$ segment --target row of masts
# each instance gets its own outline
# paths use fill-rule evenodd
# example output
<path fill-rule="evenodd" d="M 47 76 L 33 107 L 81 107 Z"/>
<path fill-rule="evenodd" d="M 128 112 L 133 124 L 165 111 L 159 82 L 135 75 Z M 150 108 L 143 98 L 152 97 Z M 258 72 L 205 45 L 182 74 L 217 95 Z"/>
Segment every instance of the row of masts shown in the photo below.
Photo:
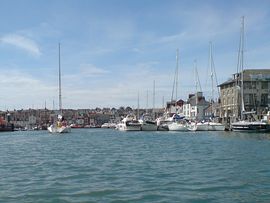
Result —
<path fill-rule="evenodd" d="M 244 116 L 245 109 L 244 104 L 244 90 L 243 86 L 244 82 L 244 34 L 245 28 L 244 21 L 244 17 L 243 15 L 241 22 L 240 38 L 239 43 L 238 57 L 237 68 L 237 74 L 241 77 L 237 77 L 235 81 L 235 85 L 236 89 L 235 94 L 235 111 L 238 112 L 240 111 L 240 119 L 242 120 Z M 210 68 L 211 86 L 211 95 L 210 106 L 212 114 L 213 114 L 214 91 L 214 77 L 217 86 L 218 84 L 213 57 L 213 46 L 211 41 L 209 44 L 209 58 L 208 67 Z M 179 58 L 179 49 L 177 49 L 176 52 L 176 66 L 174 78 L 171 98 L 171 102 L 175 101 L 176 103 L 177 101 L 178 86 Z M 195 59 L 194 63 L 195 83 L 196 92 L 196 96 L 197 98 L 198 86 L 201 93 L 202 91 L 198 73 L 197 66 L 197 62 Z M 236 105 L 236 98 L 240 99 L 240 105 Z M 220 92 L 218 88 L 217 89 L 218 99 L 220 96 Z M 198 102 L 196 97 L 196 107 Z M 240 89 L 240 95 L 238 91 L 238 90 Z M 238 111 L 236 110 L 239 109 Z"/>
<path fill-rule="evenodd" d="M 209 45 L 209 65 L 210 69 L 211 85 L 211 107 L 212 109 L 212 104 L 214 100 L 214 76 L 216 80 L 216 85 L 218 84 L 216 75 L 212 51 L 212 42 L 210 42 Z M 174 78 L 173 83 L 172 93 L 171 96 L 171 102 L 177 102 L 178 98 L 178 94 L 177 96 L 178 91 L 179 69 L 179 49 L 177 49 L 176 52 L 176 66 Z M 194 67 L 195 81 L 195 85 L 196 93 L 198 92 L 198 88 L 199 86 L 199 91 L 202 92 L 202 90 L 198 72 L 197 67 L 197 60 L 194 60 Z M 219 90 L 217 90 L 218 92 L 218 96 L 220 95 Z M 197 100 L 196 98 L 196 102 L 197 104 Z"/>
<path fill-rule="evenodd" d="M 171 98 L 171 104 L 175 104 L 178 100 L 178 90 L 179 70 L 179 49 L 177 49 L 176 52 L 176 66 L 174 74 L 173 84 Z M 209 62 L 211 81 L 211 112 L 213 112 L 212 106 L 214 101 L 214 76 L 216 79 L 216 84 L 218 84 L 215 70 L 214 66 L 214 62 L 212 52 L 212 42 L 210 42 L 209 45 Z M 198 72 L 197 67 L 197 62 L 195 59 L 194 63 L 195 83 L 196 93 L 197 97 L 198 87 L 199 86 L 200 93 L 202 90 Z M 153 109 L 155 109 L 155 79 L 153 82 Z M 147 89 L 146 96 L 146 111 L 148 110 L 149 104 L 148 100 L 149 94 L 148 90 Z M 137 108 L 137 109 L 141 108 L 140 107 L 140 102 L 139 104 L 140 96 L 138 91 Z M 139 110 L 138 110 L 137 111 L 137 117 L 139 117 Z M 163 97 L 163 108 L 164 106 L 164 95 Z M 197 105 L 197 101 L 198 99 L 196 97 L 196 107 Z M 218 93 L 219 95 L 219 91 L 218 89 Z"/>
<path fill-rule="evenodd" d="M 154 112 L 155 106 L 155 79 L 153 82 L 153 104 L 152 108 Z M 137 118 L 139 118 L 140 101 L 140 95 L 138 91 L 137 104 Z M 148 113 L 148 108 L 149 110 L 148 105 L 148 100 L 149 92 L 147 89 L 146 96 L 146 113 Z"/>
<path fill-rule="evenodd" d="M 244 47 L 244 17 L 242 17 L 242 22 L 240 38 L 239 49 L 238 54 L 237 73 L 241 72 L 241 74 L 240 83 L 238 78 L 236 81 L 236 87 L 242 86 L 241 91 L 241 92 L 240 96 L 242 101 L 241 110 L 240 109 L 241 115 L 241 120 L 243 117 L 244 108 L 243 97 L 244 96 L 243 89 L 243 77 Z M 209 45 L 209 65 L 210 69 L 211 85 L 211 113 L 213 107 L 212 107 L 214 99 L 214 75 L 216 79 L 216 83 L 217 83 L 217 79 L 215 70 L 214 66 L 214 62 L 212 52 L 212 42 L 210 42 Z M 176 65 L 173 83 L 173 85 L 171 97 L 171 102 L 175 101 L 176 103 L 178 99 L 178 95 L 179 65 L 179 49 L 177 49 L 176 52 Z M 61 47 L 59 42 L 58 46 L 59 50 L 59 70 L 58 74 L 59 80 L 58 86 L 59 84 L 59 109 L 61 116 L 62 114 L 62 102 L 61 81 Z M 201 86 L 198 73 L 197 66 L 197 62 L 195 59 L 194 63 L 195 81 L 196 94 L 198 91 L 198 85 L 201 92 Z M 153 82 L 153 109 L 155 109 L 155 79 Z M 139 109 L 140 104 L 139 103 L 139 91 L 138 94 L 138 99 L 137 108 Z M 148 89 L 147 91 L 147 102 L 146 106 L 148 110 Z M 164 105 L 164 96 L 163 98 L 163 107 Z M 218 97 L 219 95 L 219 89 L 218 91 Z M 196 101 L 197 103 L 197 99 L 196 97 Z"/>

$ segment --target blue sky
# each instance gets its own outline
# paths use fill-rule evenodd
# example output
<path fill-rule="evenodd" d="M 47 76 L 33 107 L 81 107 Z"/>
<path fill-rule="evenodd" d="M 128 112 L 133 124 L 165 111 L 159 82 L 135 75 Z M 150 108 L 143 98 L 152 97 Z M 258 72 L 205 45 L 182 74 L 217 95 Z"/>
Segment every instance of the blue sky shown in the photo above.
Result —
<path fill-rule="evenodd" d="M 270 20 L 270 1 L 222 1 L 140 0 L 53 0 L 42 1 L 38 0 L 2 0 L 0 10 L 0 73 L 1 96 L 0 109 L 43 108 L 46 102 L 48 109 L 58 105 L 58 43 L 61 42 L 63 108 L 87 108 L 104 107 L 137 106 L 137 96 L 139 91 L 141 107 L 146 107 L 148 90 L 148 107 L 152 106 L 153 82 L 155 80 L 156 87 L 155 106 L 162 106 L 163 99 L 170 100 L 176 62 L 175 57 L 177 48 L 179 48 L 179 82 L 178 93 L 179 97 L 185 100 L 189 93 L 195 92 L 194 60 L 197 60 L 197 66 L 202 88 L 206 98 L 210 98 L 210 77 L 208 64 L 209 42 L 213 42 L 213 53 L 218 83 L 225 82 L 236 70 L 241 20 L 241 16 L 245 16 L 245 68 L 270 68 Z"/>

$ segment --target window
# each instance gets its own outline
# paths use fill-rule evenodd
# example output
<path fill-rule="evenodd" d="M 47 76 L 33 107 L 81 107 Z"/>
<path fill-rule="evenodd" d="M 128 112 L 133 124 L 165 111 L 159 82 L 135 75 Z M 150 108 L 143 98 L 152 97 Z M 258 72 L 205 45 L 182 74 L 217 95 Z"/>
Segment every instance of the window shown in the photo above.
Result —
<path fill-rule="evenodd" d="M 249 94 L 245 94 L 244 97 L 244 104 L 249 104 Z"/>
<path fill-rule="evenodd" d="M 250 105 L 254 105 L 255 103 L 253 102 L 255 102 L 254 98 L 255 100 L 255 95 L 253 94 L 249 94 L 249 103 Z"/>
<path fill-rule="evenodd" d="M 245 81 L 244 84 L 244 89 L 251 89 L 251 82 Z"/>
<path fill-rule="evenodd" d="M 268 105 L 268 94 L 262 94 L 261 97 L 261 105 L 265 106 Z"/>
<path fill-rule="evenodd" d="M 261 82 L 261 88 L 264 89 L 268 89 L 268 82 Z"/>
<path fill-rule="evenodd" d="M 255 82 L 251 82 L 251 87 L 252 89 L 256 89 L 256 88 L 258 84 Z"/>

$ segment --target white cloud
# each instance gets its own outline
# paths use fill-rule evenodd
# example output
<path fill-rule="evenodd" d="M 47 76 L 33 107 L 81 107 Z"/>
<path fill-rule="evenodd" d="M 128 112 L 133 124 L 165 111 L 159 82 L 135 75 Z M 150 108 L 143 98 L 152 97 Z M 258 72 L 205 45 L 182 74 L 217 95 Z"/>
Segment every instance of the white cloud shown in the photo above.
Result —
<path fill-rule="evenodd" d="M 0 76 L 1 96 L 1 100 L 0 109 L 8 108 L 9 109 L 29 108 L 30 107 L 35 106 L 35 108 L 44 108 L 44 103 L 47 99 L 47 102 L 51 102 L 55 96 L 57 99 L 57 86 L 49 85 L 42 81 L 20 71 L 16 70 L 2 70 Z"/>
<path fill-rule="evenodd" d="M 81 74 L 84 76 L 89 77 L 99 76 L 109 73 L 109 71 L 99 68 L 92 64 L 81 64 L 80 67 Z"/>
<path fill-rule="evenodd" d="M 140 107 L 146 107 L 146 92 L 149 91 L 149 108 L 152 104 L 153 86 L 153 81 L 156 80 L 156 106 L 161 106 L 162 96 L 165 96 L 165 100 L 170 96 L 166 95 L 171 93 L 172 80 L 174 69 L 164 72 L 155 71 L 156 66 L 159 66 L 159 62 L 155 61 L 150 61 L 146 62 L 141 62 L 131 65 L 127 64 L 115 65 L 120 69 L 112 77 L 106 78 L 93 79 L 86 81 L 82 79 L 82 74 L 78 74 L 73 78 L 63 78 L 63 104 L 64 108 L 79 108 L 110 107 L 130 106 L 135 108 L 137 105 L 137 94 L 140 93 Z M 99 69 L 94 68 L 90 68 L 90 72 L 99 73 Z M 68 80 L 68 84 L 64 82 Z M 93 66 L 88 64 L 87 66 Z M 103 69 L 100 70 L 103 73 Z"/>
<path fill-rule="evenodd" d="M 28 38 L 24 36 L 16 34 L 8 34 L 10 35 L 3 36 L 0 40 L 3 43 L 12 45 L 16 47 L 24 50 L 31 54 L 36 56 L 40 56 L 41 54 L 40 48 L 39 47 L 36 42 L 31 39 Z"/>
<path fill-rule="evenodd" d="M 64 74 L 62 75 L 63 81 L 69 81 L 68 85 L 69 84 L 76 83 L 78 86 L 80 82 L 81 86 L 82 85 L 85 83 L 87 83 L 89 77 L 94 78 L 98 78 L 106 75 L 111 72 L 104 69 L 96 67 L 95 65 L 91 64 L 82 64 L 80 65 L 79 66 L 79 71 L 77 71 L 72 74 Z M 74 85 L 70 85 L 71 87 Z"/>

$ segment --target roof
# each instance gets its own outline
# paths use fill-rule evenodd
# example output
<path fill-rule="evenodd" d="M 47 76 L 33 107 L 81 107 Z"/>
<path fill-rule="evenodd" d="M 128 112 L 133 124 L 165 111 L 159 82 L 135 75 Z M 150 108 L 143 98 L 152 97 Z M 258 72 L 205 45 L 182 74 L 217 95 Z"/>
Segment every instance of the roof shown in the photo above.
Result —
<path fill-rule="evenodd" d="M 234 81 L 236 80 L 231 78 L 229 79 L 225 82 L 218 85 L 217 87 L 223 86 L 229 84 L 236 82 Z"/>
<path fill-rule="evenodd" d="M 244 71 L 243 69 L 244 75 L 244 81 L 255 81 L 257 80 L 262 81 L 269 81 L 270 79 L 270 69 L 245 69 Z M 218 87 L 225 85 L 230 84 L 235 82 L 235 78 L 237 77 L 239 78 L 241 74 L 241 71 L 239 75 L 238 73 L 233 74 L 233 78 L 228 79 L 228 80 L 223 83 L 219 84 Z"/>

